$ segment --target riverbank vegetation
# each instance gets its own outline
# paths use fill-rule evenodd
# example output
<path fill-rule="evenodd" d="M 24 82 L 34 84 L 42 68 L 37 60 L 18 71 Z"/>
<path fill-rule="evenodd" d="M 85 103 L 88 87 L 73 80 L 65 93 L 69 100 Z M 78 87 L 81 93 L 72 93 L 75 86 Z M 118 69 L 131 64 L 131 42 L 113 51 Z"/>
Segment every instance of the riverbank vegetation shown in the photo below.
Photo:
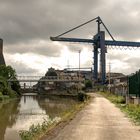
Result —
<path fill-rule="evenodd" d="M 120 108 L 128 117 L 132 119 L 132 121 L 139 125 L 140 125 L 140 105 L 129 104 L 125 104 L 125 98 L 121 96 L 118 96 L 114 94 L 107 92 L 100 92 L 98 93 L 102 95 L 111 101 L 112 103 L 116 104 L 116 106 Z"/>
<path fill-rule="evenodd" d="M 90 97 L 83 92 L 79 92 L 77 95 L 77 100 L 78 100 L 77 104 L 73 105 L 68 109 L 60 114 L 58 117 L 54 118 L 50 118 L 43 121 L 43 123 L 35 125 L 33 125 L 28 129 L 30 130 L 23 130 L 19 132 L 20 135 L 22 140 L 37 140 L 41 138 L 45 135 L 46 138 L 47 134 L 48 134 L 56 129 L 59 129 L 61 126 L 62 125 L 64 126 L 65 125 L 72 119 L 73 119 L 77 112 L 78 112 L 90 101 Z"/>
<path fill-rule="evenodd" d="M 4 100 L 9 98 L 13 98 L 16 97 L 20 95 L 20 86 L 18 81 L 12 82 L 13 83 L 8 83 L 8 79 L 16 79 L 16 71 L 10 66 L 0 65 L 0 100 Z"/>
<path fill-rule="evenodd" d="M 54 118 L 56 119 L 47 118 L 49 119 L 44 119 L 43 123 L 35 125 L 33 123 L 32 127 L 31 125 L 28 131 L 24 130 L 20 131 L 19 133 L 22 139 L 23 140 L 33 140 L 37 139 L 44 133 L 52 126 L 59 122 L 60 119 Z"/>

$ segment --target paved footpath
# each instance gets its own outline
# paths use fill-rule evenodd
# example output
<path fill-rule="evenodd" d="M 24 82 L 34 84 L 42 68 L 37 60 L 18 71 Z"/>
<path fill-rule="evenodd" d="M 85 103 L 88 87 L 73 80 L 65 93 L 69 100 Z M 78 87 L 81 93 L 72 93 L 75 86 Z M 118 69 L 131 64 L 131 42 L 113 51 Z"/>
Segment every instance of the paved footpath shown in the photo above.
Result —
<path fill-rule="evenodd" d="M 95 94 L 94 93 L 95 97 L 91 103 L 85 107 L 82 111 L 78 113 L 74 119 L 67 125 L 58 132 L 51 140 L 140 140 L 140 128 L 139 126 L 135 126 L 132 122 L 130 122 L 128 118 L 126 118 L 124 114 L 113 104 L 103 97 L 99 96 Z"/>

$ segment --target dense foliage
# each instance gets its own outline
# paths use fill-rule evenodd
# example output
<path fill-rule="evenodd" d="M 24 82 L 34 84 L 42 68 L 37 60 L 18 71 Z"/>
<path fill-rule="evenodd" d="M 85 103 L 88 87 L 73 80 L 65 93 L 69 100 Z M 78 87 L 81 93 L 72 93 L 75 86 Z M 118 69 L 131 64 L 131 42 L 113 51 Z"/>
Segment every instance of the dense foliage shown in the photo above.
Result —
<path fill-rule="evenodd" d="M 54 68 L 49 68 L 45 75 L 46 76 L 57 76 L 57 74 Z"/>
<path fill-rule="evenodd" d="M 16 82 L 14 82 L 8 83 L 8 79 L 16 79 L 16 73 L 14 69 L 10 66 L 0 65 L 0 99 L 2 99 L 8 97 L 15 97 L 20 94 L 20 86 L 18 81 Z"/>

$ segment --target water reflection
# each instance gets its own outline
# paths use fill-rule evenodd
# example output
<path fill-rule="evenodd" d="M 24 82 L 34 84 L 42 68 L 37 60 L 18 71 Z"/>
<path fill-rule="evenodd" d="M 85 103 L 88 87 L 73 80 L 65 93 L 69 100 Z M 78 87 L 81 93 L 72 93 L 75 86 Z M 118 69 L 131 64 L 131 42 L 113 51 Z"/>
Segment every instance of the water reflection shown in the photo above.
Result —
<path fill-rule="evenodd" d="M 10 128 L 16 123 L 17 117 L 18 112 L 19 114 L 19 110 L 18 103 L 19 105 L 19 100 L 13 102 L 11 102 L 4 104 L 5 103 L 0 104 L 0 139 L 3 140 L 4 140 L 4 135 L 6 131 L 6 128 Z"/>
<path fill-rule="evenodd" d="M 20 140 L 18 133 L 19 130 L 26 130 L 33 124 L 35 124 L 43 122 L 44 118 L 46 119 L 50 117 L 52 118 L 57 117 L 64 111 L 68 109 L 73 105 L 76 104 L 76 101 L 72 99 L 68 99 L 64 98 L 49 96 L 43 97 L 45 96 L 30 95 L 32 96 L 27 95 L 26 96 L 22 96 L 21 99 L 9 102 L 4 104 L 0 103 L 0 140 Z"/>

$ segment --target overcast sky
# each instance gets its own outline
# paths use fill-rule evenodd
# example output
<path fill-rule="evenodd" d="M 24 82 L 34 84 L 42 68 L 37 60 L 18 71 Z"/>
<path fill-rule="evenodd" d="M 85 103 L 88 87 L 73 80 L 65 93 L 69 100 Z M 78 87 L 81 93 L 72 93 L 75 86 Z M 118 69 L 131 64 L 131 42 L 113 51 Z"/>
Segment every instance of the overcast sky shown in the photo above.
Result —
<path fill-rule="evenodd" d="M 78 50 L 81 50 L 81 67 L 92 67 L 92 45 L 84 44 L 76 44 L 70 43 L 54 42 L 50 41 L 49 36 L 56 36 L 67 30 L 80 24 L 95 17 L 100 16 L 116 40 L 140 41 L 140 1 L 138 0 L 94 0 L 0 0 L 0 36 L 4 41 L 4 55 L 7 65 L 10 65 L 14 67 L 19 75 L 42 75 L 46 72 L 49 67 L 53 67 L 57 69 L 62 69 L 70 65 L 70 67 L 78 67 Z M 140 60 L 140 49 L 134 50 L 112 50 L 108 49 L 107 58 L 107 72 L 108 70 L 108 63 L 111 62 L 111 72 L 122 72 L 126 74 L 129 74 L 139 69 L 140 67 L 139 58 Z M 66 35 L 66 37 L 92 38 L 96 34 L 97 30 L 96 22 L 94 22 Z M 106 34 L 106 39 L 110 39 L 108 35 Z"/>

